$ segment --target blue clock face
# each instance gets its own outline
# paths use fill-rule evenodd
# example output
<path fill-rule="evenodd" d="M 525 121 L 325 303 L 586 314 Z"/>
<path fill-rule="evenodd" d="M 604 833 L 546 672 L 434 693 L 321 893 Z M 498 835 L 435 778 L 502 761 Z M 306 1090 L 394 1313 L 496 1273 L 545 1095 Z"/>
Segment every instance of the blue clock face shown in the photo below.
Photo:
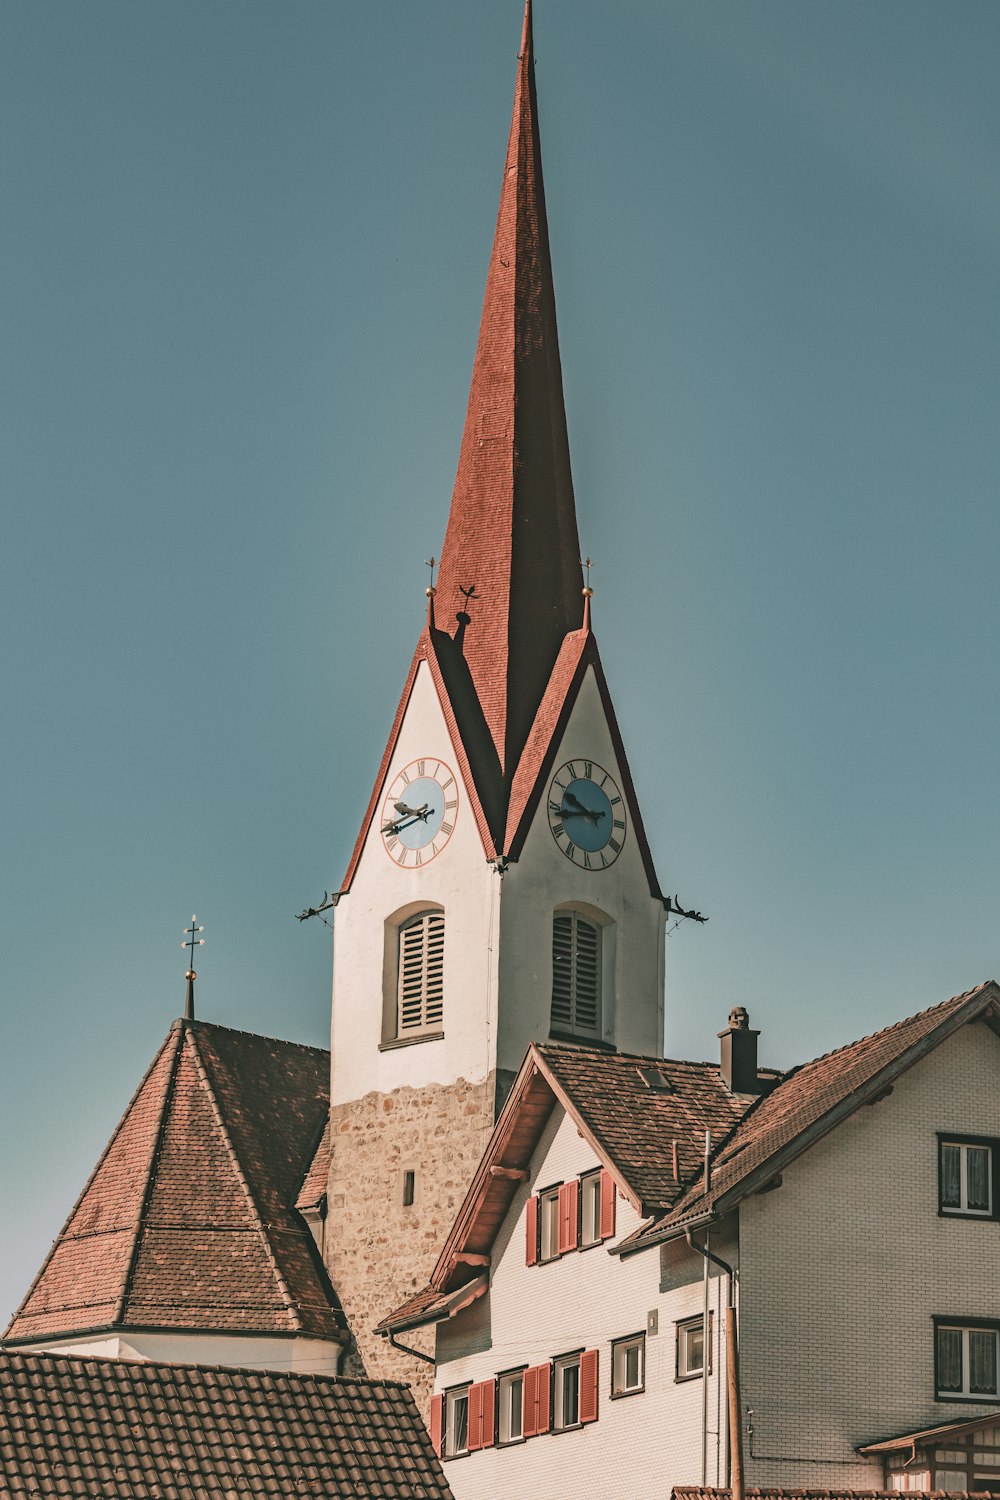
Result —
<path fill-rule="evenodd" d="M 441 852 L 453 833 L 458 806 L 458 789 L 453 773 L 444 763 L 432 756 L 412 762 L 398 772 L 389 787 L 382 809 L 381 832 L 385 848 L 396 864 L 405 868 L 420 868 Z"/>
<path fill-rule="evenodd" d="M 555 774 L 548 795 L 548 816 L 550 828 L 557 845 L 565 855 L 581 868 L 601 870 L 615 862 L 623 846 L 627 823 L 625 804 L 618 786 L 610 774 L 594 762 L 583 760 L 566 762 Z"/>

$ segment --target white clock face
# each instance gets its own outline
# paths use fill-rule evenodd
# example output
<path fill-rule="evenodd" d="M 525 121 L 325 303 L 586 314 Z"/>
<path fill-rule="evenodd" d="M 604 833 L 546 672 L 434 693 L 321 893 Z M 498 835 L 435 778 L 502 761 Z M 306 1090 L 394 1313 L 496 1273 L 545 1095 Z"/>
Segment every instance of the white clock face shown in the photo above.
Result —
<path fill-rule="evenodd" d="M 622 849 L 627 829 L 626 807 L 620 790 L 610 773 L 594 762 L 575 758 L 556 770 L 549 790 L 547 802 L 549 826 L 558 847 L 575 864 L 584 869 L 602 870 L 614 863 Z"/>
<path fill-rule="evenodd" d="M 427 864 L 445 847 L 454 829 L 458 808 L 458 787 L 453 773 L 447 765 L 434 757 L 415 760 L 399 771 L 390 785 L 383 804 L 380 829 L 384 847 L 395 863 L 403 868 L 417 868 Z"/>

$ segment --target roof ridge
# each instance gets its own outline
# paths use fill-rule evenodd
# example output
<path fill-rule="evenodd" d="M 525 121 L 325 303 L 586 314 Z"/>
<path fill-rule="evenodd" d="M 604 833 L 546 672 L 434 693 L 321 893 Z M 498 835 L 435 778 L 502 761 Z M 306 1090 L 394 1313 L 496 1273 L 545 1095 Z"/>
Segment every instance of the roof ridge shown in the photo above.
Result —
<path fill-rule="evenodd" d="M 184 1025 L 201 1030 L 220 1031 L 233 1035 L 247 1037 L 257 1040 L 277 1043 L 281 1046 L 294 1048 L 298 1050 L 330 1056 L 330 1049 L 294 1041 L 240 1028 L 232 1027 L 199 1018 L 178 1018 L 171 1024 L 171 1031 Z"/>
<path fill-rule="evenodd" d="M 55 1237 L 41 1265 L 11 1317 L 4 1332 L 4 1337 L 8 1336 L 15 1323 L 24 1311 L 47 1272 L 59 1246 L 65 1239 L 67 1229 L 77 1214 L 120 1135 L 134 1107 L 158 1065 L 172 1035 L 171 1030 L 161 1043 L 127 1103 L 110 1137 L 72 1206 L 59 1232 Z"/>
<path fill-rule="evenodd" d="M 207 1090 L 211 1107 L 222 1135 L 223 1140 L 252 1213 L 254 1224 L 263 1246 L 266 1259 L 271 1266 L 282 1298 L 297 1330 L 302 1331 L 303 1322 L 295 1299 L 274 1253 L 268 1232 L 269 1223 L 265 1219 L 244 1169 L 218 1100 L 213 1080 L 197 1045 L 197 1033 L 192 1033 L 193 1053 L 197 1067 Z"/>

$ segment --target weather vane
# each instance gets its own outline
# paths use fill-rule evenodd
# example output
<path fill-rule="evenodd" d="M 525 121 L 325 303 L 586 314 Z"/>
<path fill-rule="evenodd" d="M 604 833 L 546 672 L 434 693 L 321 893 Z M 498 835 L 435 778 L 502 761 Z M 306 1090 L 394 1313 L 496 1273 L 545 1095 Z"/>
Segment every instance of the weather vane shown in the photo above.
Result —
<path fill-rule="evenodd" d="M 433 554 L 430 559 L 425 560 L 425 564 L 431 571 L 430 583 L 427 596 L 432 597 L 435 592 L 434 572 L 437 561 Z"/>
<path fill-rule="evenodd" d="M 185 1019 L 194 1020 L 194 982 L 197 976 L 194 967 L 194 953 L 196 948 L 205 944 L 205 939 L 196 935 L 204 931 L 204 925 L 197 925 L 196 915 L 192 915 L 190 927 L 184 930 L 184 938 L 180 946 L 190 950 L 190 961 L 189 968 L 186 974 L 187 990 L 185 1013 Z"/>
<path fill-rule="evenodd" d="M 593 592 L 591 585 L 590 572 L 592 565 L 592 560 L 588 555 L 585 559 L 581 559 L 581 565 L 586 571 L 586 578 L 585 587 L 583 591 L 585 597 L 590 598 Z"/>

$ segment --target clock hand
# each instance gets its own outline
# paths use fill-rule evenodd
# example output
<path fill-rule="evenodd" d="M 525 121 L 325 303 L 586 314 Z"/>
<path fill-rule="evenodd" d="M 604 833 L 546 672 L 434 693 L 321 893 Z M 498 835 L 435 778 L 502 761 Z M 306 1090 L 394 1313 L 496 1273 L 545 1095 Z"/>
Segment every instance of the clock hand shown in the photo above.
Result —
<path fill-rule="evenodd" d="M 575 795 L 567 790 L 564 794 L 564 800 L 562 812 L 564 817 L 569 816 L 583 816 L 595 824 L 606 814 L 606 809 L 595 811 L 586 807 Z M 570 803 L 575 804 L 574 806 L 566 806 Z"/>
<path fill-rule="evenodd" d="M 394 806 L 397 812 L 402 816 L 421 818 L 425 821 L 431 810 L 429 804 L 425 803 L 421 808 L 412 808 L 402 802 L 395 802 Z"/>

